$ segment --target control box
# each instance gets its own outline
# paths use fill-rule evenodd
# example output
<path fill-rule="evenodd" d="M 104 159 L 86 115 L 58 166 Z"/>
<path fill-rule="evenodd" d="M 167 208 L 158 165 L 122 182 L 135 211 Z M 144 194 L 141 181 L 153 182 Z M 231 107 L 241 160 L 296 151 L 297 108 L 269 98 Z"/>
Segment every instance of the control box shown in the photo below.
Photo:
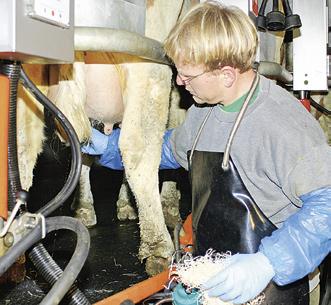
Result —
<path fill-rule="evenodd" d="M 327 55 L 328 33 L 329 26 L 328 23 L 328 8 L 325 1 L 297 0 L 293 0 L 293 11 L 298 14 L 299 14 L 302 22 L 302 27 L 298 30 L 294 32 L 293 47 L 293 89 L 297 91 L 328 91 L 329 61 Z"/>
<path fill-rule="evenodd" d="M 0 0 L 0 59 L 14 60 L 26 63 L 64 63 L 73 62 L 74 58 L 74 0 Z"/>

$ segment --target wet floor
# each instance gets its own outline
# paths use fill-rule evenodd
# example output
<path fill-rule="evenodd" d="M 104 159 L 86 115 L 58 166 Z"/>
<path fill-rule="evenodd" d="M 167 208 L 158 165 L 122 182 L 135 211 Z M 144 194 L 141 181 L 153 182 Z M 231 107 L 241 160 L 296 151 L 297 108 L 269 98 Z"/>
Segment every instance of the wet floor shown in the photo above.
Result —
<path fill-rule="evenodd" d="M 144 264 L 140 262 L 137 256 L 140 239 L 138 221 L 129 221 L 121 222 L 117 220 L 116 211 L 116 204 L 123 177 L 123 171 L 113 171 L 95 164 L 91 167 L 90 178 L 97 221 L 97 225 L 89 230 L 91 239 L 91 245 L 88 258 L 77 280 L 78 287 L 92 304 L 135 284 L 147 278 Z M 35 168 L 33 184 L 29 191 L 28 212 L 35 212 L 56 196 L 65 183 L 70 167 L 70 149 L 59 142 L 52 132 L 45 130 L 49 140 L 44 143 L 43 152 L 39 157 Z M 18 284 L 0 284 L 0 305 L 32 305 L 39 304 L 50 288 L 49 284 L 37 273 L 31 262 L 27 258 L 26 269 L 27 273 L 24 281 Z M 54 234 L 47 236 L 44 243 L 46 248 L 53 258 L 63 270 L 70 259 L 75 247 L 75 235 L 67 231 L 59 231 Z M 181 215 L 184 220 L 190 211 L 190 201 L 187 176 L 183 169 L 181 174 L 185 178 L 177 181 L 182 191 L 182 202 Z M 72 216 L 71 206 L 73 195 L 51 216 L 64 215 Z M 173 170 L 165 170 L 160 175 L 160 180 L 176 180 Z M 62 301 L 60 305 L 64 305 L 68 302 Z"/>
<path fill-rule="evenodd" d="M 91 176 L 95 207 L 98 223 L 94 228 L 89 229 L 91 240 L 91 245 L 88 258 L 77 280 L 77 285 L 92 304 L 133 285 L 147 278 L 143 265 L 139 260 L 137 256 L 139 244 L 139 228 L 136 221 L 119 222 L 116 217 L 116 203 L 123 175 L 123 171 L 112 171 L 96 165 L 92 167 Z M 29 193 L 30 197 L 28 203 L 29 211 L 34 212 L 55 196 L 64 184 L 70 163 L 66 153 L 69 148 L 61 147 L 52 140 L 52 147 L 46 144 L 43 154 L 39 157 L 37 165 L 34 171 L 34 181 Z M 51 286 L 36 272 L 31 262 L 27 259 L 26 267 L 27 273 L 24 281 L 18 284 L 0 284 L 0 305 L 32 305 L 39 304 Z M 47 250 L 62 269 L 70 259 L 75 247 L 75 235 L 67 231 L 59 231 L 46 237 L 44 244 Z M 70 206 L 72 197 L 53 215 L 71 215 Z M 54 155 L 54 145 L 56 145 L 58 154 Z M 68 304 L 62 300 L 61 304 Z"/>
<path fill-rule="evenodd" d="M 136 222 L 130 221 L 131 222 L 114 223 L 108 226 L 97 226 L 89 230 L 91 239 L 91 245 L 88 258 L 78 278 L 77 286 L 92 304 L 133 285 L 147 278 L 144 267 L 137 258 L 137 252 L 139 241 L 139 230 Z M 50 285 L 36 272 L 32 263 L 27 262 L 27 274 L 25 280 L 18 284 L 4 285 L 0 286 L 0 304 L 31 305 L 39 304 L 45 295 L 50 290 Z M 50 236 L 45 243 L 48 251 L 61 268 L 64 269 L 74 250 L 75 244 L 75 237 L 73 234 L 59 231 L 55 236 Z M 61 304 L 68 304 L 64 300 Z"/>

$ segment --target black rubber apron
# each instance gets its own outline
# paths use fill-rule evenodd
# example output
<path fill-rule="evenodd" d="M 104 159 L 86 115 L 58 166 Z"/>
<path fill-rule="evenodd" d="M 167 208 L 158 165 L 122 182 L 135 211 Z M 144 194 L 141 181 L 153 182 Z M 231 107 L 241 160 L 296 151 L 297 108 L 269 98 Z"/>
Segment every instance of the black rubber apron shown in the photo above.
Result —
<path fill-rule="evenodd" d="M 194 255 L 204 255 L 208 249 L 212 248 L 218 252 L 245 253 L 256 253 L 262 238 L 270 235 L 276 228 L 258 207 L 246 188 L 229 154 L 234 135 L 258 83 L 258 76 L 256 76 L 249 93 L 239 113 L 231 133 L 224 153 L 199 151 L 195 150 L 201 132 L 212 111 L 212 108 L 207 115 L 199 130 L 197 137 L 189 154 L 189 167 L 192 190 L 192 211 L 194 251 Z M 277 286 L 271 282 L 265 290 L 265 300 L 262 304 L 275 305 L 309 305 L 308 279 L 306 279 L 281 287 Z"/>

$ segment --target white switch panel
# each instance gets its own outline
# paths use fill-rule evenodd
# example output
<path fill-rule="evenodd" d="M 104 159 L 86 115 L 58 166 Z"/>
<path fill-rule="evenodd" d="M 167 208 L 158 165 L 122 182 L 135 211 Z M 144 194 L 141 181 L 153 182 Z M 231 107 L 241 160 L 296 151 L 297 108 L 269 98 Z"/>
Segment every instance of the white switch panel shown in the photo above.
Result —
<path fill-rule="evenodd" d="M 28 15 L 33 18 L 37 19 L 64 27 L 68 27 L 70 18 L 70 0 L 29 0 L 27 5 Z"/>

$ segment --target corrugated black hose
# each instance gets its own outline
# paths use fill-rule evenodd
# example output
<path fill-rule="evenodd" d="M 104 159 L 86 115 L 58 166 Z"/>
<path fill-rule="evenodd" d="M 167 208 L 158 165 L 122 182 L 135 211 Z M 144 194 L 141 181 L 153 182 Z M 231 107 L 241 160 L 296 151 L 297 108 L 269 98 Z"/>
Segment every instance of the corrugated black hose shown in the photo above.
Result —
<path fill-rule="evenodd" d="M 62 269 L 60 268 L 47 251 L 43 245 L 43 244 L 39 243 L 30 251 L 29 256 L 30 259 L 33 263 L 38 271 L 49 284 L 53 285 L 60 278 L 63 273 Z M 83 293 L 79 290 L 75 283 L 74 283 L 66 294 L 65 296 L 69 301 L 68 305 L 89 305 L 91 304 L 87 299 Z"/>
<path fill-rule="evenodd" d="M 73 284 L 83 266 L 88 255 L 90 244 L 90 237 L 87 228 L 78 220 L 71 217 L 63 216 L 46 218 L 46 233 L 64 229 L 72 231 L 77 234 L 77 241 L 75 250 L 70 260 L 62 274 L 57 273 L 56 277 L 58 279 L 40 304 L 43 305 L 55 305 L 59 303 Z M 6 253 L 0 258 L 0 276 L 15 262 L 18 257 L 36 243 L 41 240 L 41 226 L 40 223 L 27 234 Z M 50 277 L 47 270 L 42 266 L 47 263 L 47 261 L 48 256 L 36 258 L 37 266 L 42 270 L 42 274 Z M 87 300 L 83 303 L 78 303 L 78 297 L 76 298 L 77 304 L 89 304 Z"/>
<path fill-rule="evenodd" d="M 9 116 L 8 137 L 8 209 L 11 210 L 13 209 L 16 203 L 16 196 L 22 189 L 19 175 L 19 171 L 17 153 L 17 140 L 16 133 L 17 127 L 16 120 L 17 98 L 17 91 L 21 68 L 21 65 L 13 62 L 9 63 L 4 62 L 0 64 L 0 73 L 8 77 L 10 84 Z"/>
<path fill-rule="evenodd" d="M 331 115 L 331 110 L 327 109 L 315 101 L 314 99 L 310 98 L 309 99 L 309 100 L 311 104 L 311 106 L 312 106 L 318 111 L 325 115 Z"/>

